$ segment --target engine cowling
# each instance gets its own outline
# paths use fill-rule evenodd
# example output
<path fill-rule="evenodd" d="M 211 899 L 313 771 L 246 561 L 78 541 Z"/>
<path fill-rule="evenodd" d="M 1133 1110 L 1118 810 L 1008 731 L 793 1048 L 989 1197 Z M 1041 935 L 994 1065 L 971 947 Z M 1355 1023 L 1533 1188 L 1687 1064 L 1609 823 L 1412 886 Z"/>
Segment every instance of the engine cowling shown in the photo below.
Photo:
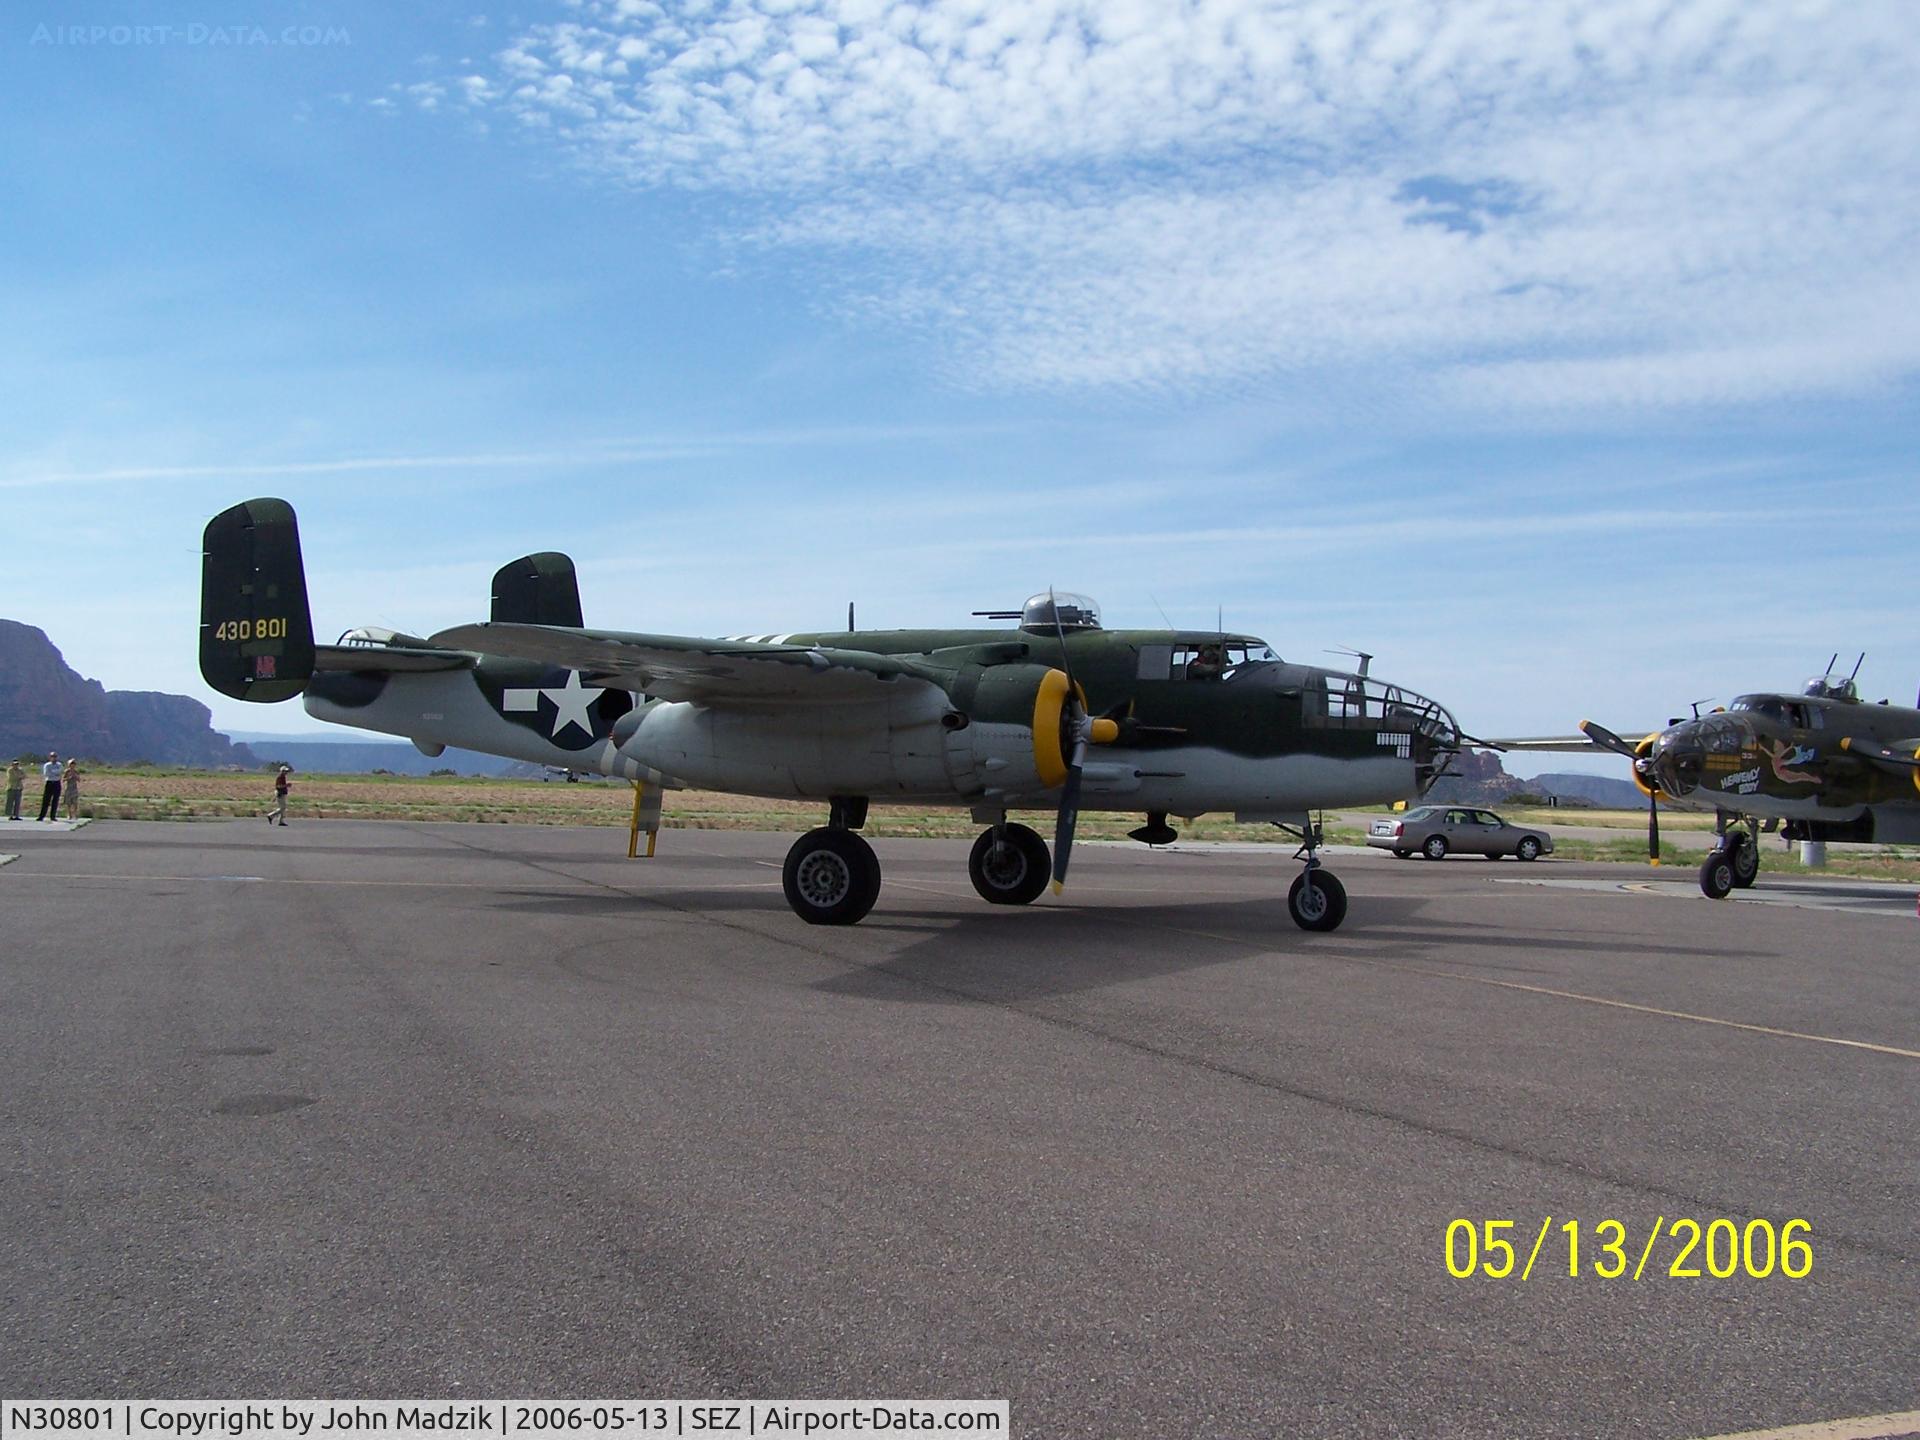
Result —
<path fill-rule="evenodd" d="M 1085 697 L 1059 668 L 1022 664 L 989 667 L 967 677 L 956 688 L 956 703 L 969 722 L 964 732 L 979 776 L 988 789 L 1020 793 L 1053 790 L 1065 784 L 1075 744 L 1075 727 L 1086 713 Z M 1089 738 L 1095 743 L 1112 743 L 1119 729 L 1112 720 L 1092 720 Z"/>

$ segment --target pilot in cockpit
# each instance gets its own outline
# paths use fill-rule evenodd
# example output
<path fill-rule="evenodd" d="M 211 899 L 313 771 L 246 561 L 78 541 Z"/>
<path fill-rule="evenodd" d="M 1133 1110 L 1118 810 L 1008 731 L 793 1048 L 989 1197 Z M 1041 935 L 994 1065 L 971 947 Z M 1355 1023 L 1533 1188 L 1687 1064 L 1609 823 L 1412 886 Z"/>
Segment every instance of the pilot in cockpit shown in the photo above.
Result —
<path fill-rule="evenodd" d="M 1218 644 L 1207 644 L 1202 646 L 1186 667 L 1185 676 L 1188 680 L 1217 680 L 1223 675 L 1225 667 L 1223 647 Z"/>

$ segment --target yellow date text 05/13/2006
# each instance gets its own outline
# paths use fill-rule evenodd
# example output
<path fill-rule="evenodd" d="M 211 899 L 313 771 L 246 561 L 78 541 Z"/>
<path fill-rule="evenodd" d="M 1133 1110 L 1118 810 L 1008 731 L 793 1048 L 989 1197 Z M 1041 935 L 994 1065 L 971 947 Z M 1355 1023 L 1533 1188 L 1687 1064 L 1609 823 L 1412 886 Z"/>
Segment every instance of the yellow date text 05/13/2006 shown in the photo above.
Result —
<path fill-rule="evenodd" d="M 1453 1278 L 1530 1279 L 1547 1251 L 1546 1273 L 1639 1280 L 1648 1275 L 1678 1279 L 1807 1278 L 1813 1270 L 1812 1223 L 1799 1217 L 1778 1224 L 1765 1218 L 1740 1222 L 1724 1217 L 1704 1222 L 1688 1217 L 1657 1216 L 1642 1238 L 1620 1219 L 1604 1219 L 1585 1233 L 1577 1218 L 1556 1223 L 1550 1214 L 1533 1231 L 1510 1219 L 1453 1219 L 1445 1231 L 1445 1264 Z"/>

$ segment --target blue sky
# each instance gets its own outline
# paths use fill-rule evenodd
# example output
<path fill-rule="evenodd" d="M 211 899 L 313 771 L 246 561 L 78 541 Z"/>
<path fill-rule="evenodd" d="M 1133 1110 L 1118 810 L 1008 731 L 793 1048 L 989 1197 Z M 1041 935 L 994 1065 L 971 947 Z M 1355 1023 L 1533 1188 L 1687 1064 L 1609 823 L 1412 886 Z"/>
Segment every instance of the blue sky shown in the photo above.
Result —
<path fill-rule="evenodd" d="M 1626 726 L 1676 714 L 1688 699 L 1796 683 L 1836 650 L 1867 651 L 1866 689 L 1910 700 L 1920 672 L 1911 604 L 1919 541 L 1920 35 L 1903 4 L 1255 3 L 586 0 L 528 6 L 317 4 L 211 9 L 29 4 L 0 29 L 0 507 L 13 561 L 0 574 L 0 614 L 44 627 L 76 668 L 113 686 L 193 693 L 230 728 L 308 730 L 304 714 L 222 701 L 194 673 L 198 530 L 213 511 L 254 494 L 282 494 L 300 510 L 319 630 L 376 622 L 425 631 L 483 616 L 491 570 L 532 548 L 574 553 L 590 623 L 697 635 L 836 625 L 853 598 L 865 624 L 943 624 L 1052 584 L 1096 595 L 1114 624 L 1229 622 L 1307 660 L 1336 645 L 1375 651 L 1377 672 L 1438 696 L 1478 733 L 1562 732 L 1587 714 Z"/>

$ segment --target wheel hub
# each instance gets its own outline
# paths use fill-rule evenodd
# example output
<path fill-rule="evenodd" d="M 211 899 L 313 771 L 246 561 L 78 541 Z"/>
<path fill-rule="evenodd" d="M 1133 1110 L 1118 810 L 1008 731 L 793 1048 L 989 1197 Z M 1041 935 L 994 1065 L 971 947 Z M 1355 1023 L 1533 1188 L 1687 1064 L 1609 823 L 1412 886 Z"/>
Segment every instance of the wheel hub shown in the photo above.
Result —
<path fill-rule="evenodd" d="M 990 883 L 998 888 L 1011 890 L 1018 887 L 1025 878 L 1028 868 L 1026 856 L 1012 843 L 999 843 L 989 849 L 982 866 L 983 872 Z"/>
<path fill-rule="evenodd" d="M 1328 906 L 1328 897 L 1320 887 L 1310 881 L 1301 888 L 1296 905 L 1302 917 L 1311 920 L 1316 920 L 1326 913 Z"/>
<path fill-rule="evenodd" d="M 851 868 L 842 857 L 830 851 L 820 850 L 809 854 L 800 862 L 796 872 L 797 887 L 810 904 L 823 908 L 837 904 L 845 898 L 851 890 L 853 879 Z"/>

